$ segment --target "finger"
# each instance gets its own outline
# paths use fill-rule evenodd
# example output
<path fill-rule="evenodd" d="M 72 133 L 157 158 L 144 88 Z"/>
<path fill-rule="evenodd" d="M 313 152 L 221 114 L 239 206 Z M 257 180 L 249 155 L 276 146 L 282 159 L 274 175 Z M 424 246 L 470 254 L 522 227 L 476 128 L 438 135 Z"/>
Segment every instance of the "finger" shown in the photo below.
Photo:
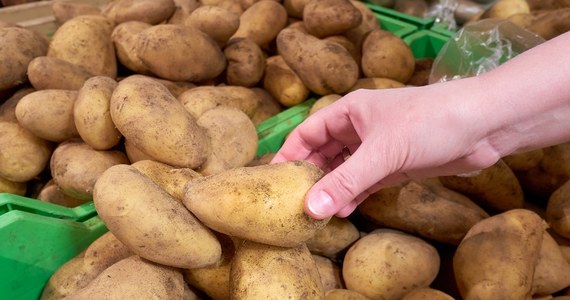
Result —
<path fill-rule="evenodd" d="M 340 218 L 345 218 L 352 214 L 356 209 L 358 205 L 356 202 L 357 201 L 351 201 L 350 203 L 345 206 L 334 215 Z"/>
<path fill-rule="evenodd" d="M 321 178 L 311 189 L 307 195 L 305 202 L 307 213 L 313 217 L 319 219 L 323 219 L 334 215 L 347 205 L 359 195 L 378 182 L 385 174 L 386 170 L 381 169 L 382 165 L 377 162 L 378 157 L 375 156 L 371 157 L 364 153 L 375 153 L 370 149 L 366 152 L 363 144 L 360 149 L 353 154 L 347 161 L 341 164 L 335 169 Z"/>

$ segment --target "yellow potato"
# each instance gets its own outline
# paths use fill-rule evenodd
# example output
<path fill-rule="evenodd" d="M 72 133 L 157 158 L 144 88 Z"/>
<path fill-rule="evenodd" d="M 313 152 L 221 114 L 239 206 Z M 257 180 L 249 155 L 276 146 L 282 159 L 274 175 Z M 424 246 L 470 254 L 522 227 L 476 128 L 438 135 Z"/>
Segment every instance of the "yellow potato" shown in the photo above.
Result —
<path fill-rule="evenodd" d="M 512 171 L 525 171 L 535 167 L 542 161 L 544 154 L 541 148 L 537 150 L 522 153 L 514 154 L 502 158 L 502 159 Z"/>
<path fill-rule="evenodd" d="M 320 276 L 323 289 L 325 293 L 331 290 L 343 288 L 342 277 L 340 273 L 340 268 L 331 259 L 321 256 L 313 254 L 312 256 L 318 270 Z"/>
<path fill-rule="evenodd" d="M 334 289 L 326 292 L 324 300 L 369 300 L 369 298 L 355 291 L 350 290 L 346 289 Z"/>
<path fill-rule="evenodd" d="M 553 231 L 561 236 L 566 238 L 570 238 L 570 201 L 568 201 L 568 197 L 570 193 L 570 181 L 568 181 L 565 183 L 554 192 L 553 192 L 548 201 L 546 209 L 546 219 Z"/>
<path fill-rule="evenodd" d="M 565 288 L 570 286 L 570 264 L 568 263 L 563 255 L 561 248 L 551 235 L 545 230 L 543 236 L 540 252 L 534 273 L 532 284 L 533 297 L 550 295 L 560 291 Z"/>
<path fill-rule="evenodd" d="M 386 78 L 359 78 L 353 87 L 350 88 L 348 92 L 353 91 L 360 89 L 377 89 L 398 88 L 406 86 L 401 82 L 392 79 Z"/>
<path fill-rule="evenodd" d="M 253 121 L 256 126 L 262 122 L 277 114 L 283 110 L 279 102 L 266 90 L 262 88 L 252 88 L 252 91 L 254 91 L 260 100 L 253 116 L 251 116 L 251 120 Z"/>
<path fill-rule="evenodd" d="M 21 88 L 14 93 L 7 99 L 2 103 L 0 103 L 0 121 L 11 122 L 17 123 L 18 122 L 15 111 L 17 105 L 20 100 L 25 96 L 35 91 L 33 88 Z"/>
<path fill-rule="evenodd" d="M 87 202 L 86 200 L 75 198 L 67 195 L 63 193 L 57 184 L 51 178 L 42 188 L 36 198 L 39 200 L 47 202 L 56 204 L 61 206 L 73 208 Z"/>
<path fill-rule="evenodd" d="M 101 9 L 94 4 L 88 3 L 79 3 L 62 0 L 57 0 L 52 3 L 51 7 L 52 11 L 57 23 L 60 25 L 73 18 L 80 15 L 101 15 Z"/>
<path fill-rule="evenodd" d="M 530 13 L 530 8 L 526 0 L 498 0 L 490 7 L 484 12 L 481 18 L 505 19 L 513 15 L 520 13 Z"/>
<path fill-rule="evenodd" d="M 165 86 L 151 79 L 141 76 L 135 75 L 120 81 L 112 95 L 110 108 L 111 118 L 122 135 L 137 148 L 156 160 L 174 166 L 196 168 L 205 162 L 209 154 L 209 139 L 204 131 L 197 124 L 195 118 L 186 111 L 183 106 L 168 90 Z"/>
<path fill-rule="evenodd" d="M 263 86 L 280 104 L 286 107 L 290 107 L 301 103 L 306 100 L 309 94 L 309 90 L 305 85 L 300 77 L 287 64 L 280 55 L 276 55 L 267 58 L 264 75 Z"/>
<path fill-rule="evenodd" d="M 231 265 L 230 290 L 230 299 L 245 299 L 324 299 L 324 292 L 316 264 L 306 246 L 302 244 L 292 248 L 285 248 L 256 243 L 251 241 L 245 241 L 238 247 Z"/>
<path fill-rule="evenodd" d="M 45 56 L 40 56 L 31 61 L 28 66 L 28 78 L 33 87 L 38 90 L 51 89 L 79 90 L 87 80 L 94 75 L 83 67 L 57 58 Z"/>
<path fill-rule="evenodd" d="M 138 148 L 133 145 L 129 140 L 125 139 L 124 142 L 125 151 L 130 162 L 133 163 L 144 160 L 156 160 Z"/>
<path fill-rule="evenodd" d="M 354 6 L 350 0 L 321 0 L 317 1 L 308 1 L 303 10 L 303 18 L 305 27 L 310 34 L 319 38 L 344 33 L 349 30 L 358 27 L 362 22 L 362 13 Z"/>
<path fill-rule="evenodd" d="M 415 64 L 415 60 L 412 52 L 409 46 L 399 37 L 388 31 L 379 29 L 375 29 L 368 34 L 363 42 L 362 49 L 362 56 L 361 67 L 366 77 L 373 77 L 388 78 L 405 84 L 411 77 L 414 72 Z"/>
<path fill-rule="evenodd" d="M 403 300 L 422 300 L 426 299 L 437 300 L 454 300 L 454 298 L 447 294 L 441 291 L 435 289 L 429 288 L 420 288 L 418 289 L 412 290 L 411 292 L 405 295 L 402 299 Z"/>
<path fill-rule="evenodd" d="M 343 278 L 347 288 L 355 291 L 371 299 L 399 299 L 415 288 L 428 287 L 434 280 L 439 270 L 440 260 L 438 253 L 434 247 L 422 239 L 396 230 L 386 229 L 376 229 L 363 237 L 350 247 L 344 258 L 342 269 Z"/>
<path fill-rule="evenodd" d="M 192 116 L 197 119 L 209 110 L 221 105 L 237 108 L 244 112 L 247 116 L 252 117 L 260 102 L 260 97 L 249 88 L 238 86 L 200 86 L 186 91 L 179 95 L 178 99 Z"/>
<path fill-rule="evenodd" d="M 309 0 L 283 0 L 283 5 L 287 12 L 290 17 L 301 18 L 303 17 L 303 12 L 304 8 Z"/>
<path fill-rule="evenodd" d="M 202 31 L 212 38 L 220 47 L 224 47 L 229 39 L 237 30 L 240 24 L 240 16 L 237 14 L 225 8 L 218 6 L 203 5 L 195 9 L 184 22 L 184 25 L 193 27 Z"/>
<path fill-rule="evenodd" d="M 11 122 L 0 121 L 0 177 L 13 182 L 25 182 L 31 180 L 42 172 L 48 163 L 52 152 L 52 147 L 47 141 L 40 138 L 24 128 L 17 123 Z"/>
<path fill-rule="evenodd" d="M 244 167 L 254 158 L 258 147 L 258 136 L 255 126 L 249 117 L 243 112 L 237 108 L 225 106 L 219 106 L 206 112 L 197 119 L 197 124 L 201 127 L 205 129 L 210 139 L 211 150 L 210 155 L 198 170 L 202 175 L 206 176 L 220 173 L 227 170 L 239 167 Z"/>
<path fill-rule="evenodd" d="M 84 288 L 68 296 L 66 299 L 71 300 L 80 299 L 181 299 L 184 292 L 185 283 L 179 270 L 153 263 L 145 260 L 135 255 L 133 255 L 114 264 L 100 274 Z"/>
<path fill-rule="evenodd" d="M 98 274 L 91 272 L 86 268 L 82 257 L 74 257 L 61 266 L 52 275 L 44 288 L 40 297 L 41 300 L 51 300 L 62 299 L 74 293 L 87 286 Z"/>
<path fill-rule="evenodd" d="M 279 2 L 268 0 L 263 0 L 257 2 L 245 10 L 240 17 L 240 23 L 238 29 L 230 39 L 237 38 L 248 38 L 261 47 L 264 47 L 275 39 L 281 30 L 286 26 L 287 20 L 287 13 L 284 7 Z"/>
<path fill-rule="evenodd" d="M 117 69 L 116 58 L 111 36 L 113 25 L 104 16 L 90 15 L 82 15 L 69 20 L 57 29 L 52 38 L 47 52 L 47 56 L 61 59 L 73 64 L 78 65 L 83 67 L 93 74 L 107 76 L 113 78 L 117 77 Z"/>
<path fill-rule="evenodd" d="M 0 177 L 0 193 L 7 193 L 24 196 L 27 190 L 27 186 L 25 182 L 14 182 Z"/>
<path fill-rule="evenodd" d="M 138 34 L 143 31 L 153 26 L 145 22 L 135 21 L 129 21 L 117 25 L 113 30 L 111 36 L 116 52 L 117 59 L 122 65 L 138 74 L 150 74 L 150 72 L 146 66 L 138 56 L 135 47 L 137 42 Z"/>
<path fill-rule="evenodd" d="M 342 96 L 337 94 L 331 94 L 320 97 L 315 103 L 314 103 L 309 112 L 309 115 L 311 115 L 342 98 Z"/>
<path fill-rule="evenodd" d="M 165 24 L 153 26 L 139 33 L 136 39 L 135 50 L 137 55 L 148 69 L 154 74 L 164 79 L 175 81 L 183 81 L 198 82 L 212 79 L 221 74 L 226 66 L 226 60 L 220 48 L 213 39 L 203 32 L 195 28 L 181 25 Z"/>
<path fill-rule="evenodd" d="M 256 85 L 262 78 L 265 70 L 265 55 L 259 46 L 249 39 L 239 38 L 235 38 L 224 48 L 224 53 L 228 62 L 228 65 L 226 69 L 226 78 L 229 85 L 252 87 Z"/>
<path fill-rule="evenodd" d="M 208 227 L 225 234 L 262 243 L 285 247 L 291 247 L 299 245 L 314 236 L 316 232 L 327 224 L 328 219 L 318 220 L 310 218 L 304 211 L 304 201 L 305 195 L 311 186 L 324 174 L 317 166 L 305 161 L 292 161 L 285 163 L 264 165 L 231 169 L 218 174 L 196 179 L 187 184 L 183 203 L 190 211 Z M 236 214 L 237 209 L 240 213 Z"/>
<path fill-rule="evenodd" d="M 348 51 L 343 47 L 337 43 L 321 40 L 296 29 L 286 28 L 281 31 L 277 37 L 277 44 L 278 52 L 286 62 L 302 80 L 305 85 L 313 92 L 319 95 L 324 95 L 334 93 L 341 94 L 348 91 L 356 82 L 359 76 L 359 69 L 358 65 Z"/>
<path fill-rule="evenodd" d="M 343 251 L 348 249 L 354 242 L 360 238 L 360 234 L 355 225 L 348 220 L 335 217 L 332 217 L 325 227 L 317 231 L 313 237 L 306 241 L 306 245 L 313 254 L 317 254 L 332 259 L 338 259 L 343 253 Z"/>
<path fill-rule="evenodd" d="M 453 258 L 453 267 L 458 288 L 462 297 L 468 296 L 472 299 L 531 299 L 534 269 L 538 259 L 542 242 L 545 225 L 541 217 L 529 210 L 521 209 L 513 209 L 506 212 L 485 219 L 474 225 L 469 231 L 458 247 Z"/>
<path fill-rule="evenodd" d="M 90 201 L 92 198 L 93 189 L 98 178 L 110 167 L 119 164 L 127 164 L 128 160 L 126 156 L 123 152 L 116 150 L 101 151 L 95 150 L 80 140 L 70 140 L 58 145 L 54 151 L 51 158 L 50 165 L 51 174 L 54 181 L 64 194 L 81 200 Z"/>
<path fill-rule="evenodd" d="M 133 167 L 128 165 L 116 165 L 106 170 L 99 178 L 96 183 L 93 195 L 93 200 L 99 216 L 112 233 L 134 253 L 144 258 L 159 264 L 181 268 L 194 268 L 212 265 L 218 262 L 221 258 L 221 247 L 219 242 L 212 232 L 193 216 L 183 205 L 150 179 Z"/>
<path fill-rule="evenodd" d="M 113 92 L 117 85 L 116 81 L 108 77 L 100 76 L 94 76 L 87 80 L 84 85 L 80 89 L 74 104 L 73 114 L 74 120 L 78 133 L 86 144 L 97 150 L 107 150 L 117 145 L 120 141 L 122 136 L 115 126 L 110 115 L 110 100 Z"/>
<path fill-rule="evenodd" d="M 173 0 L 113 0 L 115 1 L 110 1 L 102 8 L 102 14 L 114 23 L 118 24 L 129 21 L 139 21 L 151 24 L 153 25 L 158 24 L 168 19 L 174 12 L 175 8 L 175 4 Z"/>
<path fill-rule="evenodd" d="M 191 13 L 203 4 L 197 0 L 175 0 L 175 10 L 166 23 L 171 24 L 177 24 L 182 25 Z"/>
<path fill-rule="evenodd" d="M 362 46 L 364 39 L 368 33 L 375 29 L 380 29 L 381 25 L 376 15 L 364 2 L 356 0 L 351 0 L 351 2 L 360 12 L 362 16 L 362 21 L 359 26 L 356 27 L 345 32 L 344 34 L 358 49 L 362 49 Z"/>
<path fill-rule="evenodd" d="M 132 166 L 151 179 L 160 186 L 173 197 L 179 200 L 183 199 L 184 191 L 184 187 L 187 182 L 196 178 L 202 177 L 201 174 L 189 168 L 177 168 L 152 160 L 142 160 L 132 163 Z"/>
<path fill-rule="evenodd" d="M 42 39 L 40 36 L 31 30 L 17 27 L 4 27 L 0 29 L 0 43 L 2 46 L 2 51 L 0 51 L 0 92 L 27 82 L 27 68 L 29 63 L 36 57 L 46 55 L 48 44 L 47 40 Z"/>

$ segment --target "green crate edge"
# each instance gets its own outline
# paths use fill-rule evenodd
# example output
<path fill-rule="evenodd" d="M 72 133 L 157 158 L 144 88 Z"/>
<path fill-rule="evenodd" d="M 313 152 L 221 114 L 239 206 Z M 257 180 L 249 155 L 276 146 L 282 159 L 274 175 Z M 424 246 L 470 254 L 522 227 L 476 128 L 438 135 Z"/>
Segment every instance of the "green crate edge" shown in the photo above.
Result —
<path fill-rule="evenodd" d="M 433 26 L 435 22 L 435 18 L 421 18 L 403 13 L 395 10 L 377 5 L 373 3 L 369 0 L 364 0 L 363 3 L 374 12 L 383 15 L 402 21 L 415 26 L 421 30 L 425 29 L 429 29 Z"/>
<path fill-rule="evenodd" d="M 430 30 L 421 30 L 414 33 L 403 38 L 404 42 L 409 45 L 416 59 L 427 58 L 435 58 L 438 53 L 449 40 L 449 37 Z"/>

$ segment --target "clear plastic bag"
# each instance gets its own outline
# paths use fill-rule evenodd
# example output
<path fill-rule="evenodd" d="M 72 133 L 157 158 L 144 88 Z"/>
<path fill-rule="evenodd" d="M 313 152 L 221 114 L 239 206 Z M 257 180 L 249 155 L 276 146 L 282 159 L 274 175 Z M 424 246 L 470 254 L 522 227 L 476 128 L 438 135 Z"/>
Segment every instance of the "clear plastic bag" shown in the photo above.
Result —
<path fill-rule="evenodd" d="M 546 41 L 537 35 L 518 26 L 508 20 L 486 19 L 465 26 L 452 37 L 440 51 L 434 61 L 429 78 L 429 83 L 442 82 L 467 77 L 476 76 L 491 70 L 508 60 L 529 49 Z"/>
<path fill-rule="evenodd" d="M 456 30 L 457 24 L 454 15 L 455 11 L 458 6 L 457 0 L 438 0 L 433 3 L 426 14 L 426 17 L 432 17 L 435 19 L 435 23 L 439 23 L 446 24 L 447 30 Z"/>

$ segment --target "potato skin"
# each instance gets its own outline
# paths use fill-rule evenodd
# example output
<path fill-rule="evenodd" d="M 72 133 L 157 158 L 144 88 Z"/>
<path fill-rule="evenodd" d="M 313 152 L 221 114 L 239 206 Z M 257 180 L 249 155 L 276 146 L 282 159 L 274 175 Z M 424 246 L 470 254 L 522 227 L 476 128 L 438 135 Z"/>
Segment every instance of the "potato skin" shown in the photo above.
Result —
<path fill-rule="evenodd" d="M 231 265 L 230 288 L 230 299 L 324 299 L 324 292 L 316 264 L 307 248 L 304 244 L 291 248 L 285 248 L 256 243 L 251 241 L 244 241 L 238 248 Z"/>
<path fill-rule="evenodd" d="M 152 160 L 141 160 L 130 164 L 153 181 L 176 199 L 181 200 L 184 194 L 184 187 L 187 182 L 196 178 L 202 177 L 201 174 L 189 168 L 177 168 Z"/>
<path fill-rule="evenodd" d="M 87 79 L 94 76 L 93 74 L 83 67 L 54 57 L 40 56 L 31 61 L 28 66 L 28 77 L 31 84 L 36 90 L 53 89 L 78 90 L 81 88 Z"/>
<path fill-rule="evenodd" d="M 221 173 L 193 180 L 187 184 L 183 204 L 207 226 L 219 232 L 229 235 L 262 243 L 284 247 L 291 247 L 299 245 L 314 236 L 315 232 L 327 224 L 328 219 L 318 220 L 309 217 L 304 210 L 304 200 L 306 192 L 324 173 L 316 166 L 306 161 L 291 161 L 291 162 L 250 167 L 234 168 Z M 235 214 L 237 208 L 241 213 Z M 250 230 L 253 226 L 257 230 Z"/>
<path fill-rule="evenodd" d="M 249 117 L 238 108 L 219 106 L 204 113 L 197 121 L 198 125 L 206 130 L 207 134 L 210 138 L 211 154 L 198 170 L 202 175 L 206 176 L 220 173 L 230 169 L 246 166 L 255 156 L 258 146 L 258 135 L 255 126 Z"/>
<path fill-rule="evenodd" d="M 83 200 L 72 197 L 63 193 L 57 184 L 51 178 L 41 189 L 39 193 L 36 198 L 41 201 L 52 203 L 62 206 L 72 208 L 80 205 L 88 201 Z"/>
<path fill-rule="evenodd" d="M 338 218 L 333 216 L 327 224 L 326 226 L 316 232 L 312 238 L 305 242 L 311 253 L 332 259 L 336 259 L 343 254 L 342 252 L 347 249 L 354 242 L 360 238 L 360 233 L 354 224 L 353 224 L 347 219 Z"/>
<path fill-rule="evenodd" d="M 179 95 L 178 99 L 192 116 L 197 119 L 209 110 L 214 108 L 220 105 L 238 108 L 250 117 L 252 117 L 260 102 L 260 98 L 255 92 L 248 88 L 240 86 L 199 86 L 186 91 Z"/>
<path fill-rule="evenodd" d="M 237 38 L 248 38 L 261 47 L 266 47 L 279 33 L 286 25 L 287 21 L 287 13 L 284 7 L 278 2 L 270 0 L 261 0 L 251 6 L 240 15 L 240 23 L 238 29 L 230 39 Z"/>
<path fill-rule="evenodd" d="M 358 65 L 348 51 L 343 47 L 336 43 L 324 41 L 295 29 L 287 28 L 281 31 L 277 37 L 277 44 L 278 52 L 289 66 L 297 73 L 307 87 L 313 92 L 319 95 L 323 95 L 335 93 L 341 94 L 349 90 L 356 82 L 359 76 L 359 69 Z"/>
<path fill-rule="evenodd" d="M 39 175 L 48 163 L 52 152 L 52 148 L 51 144 L 35 135 L 21 126 L 17 123 L 0 121 L 0 177 L 13 182 L 26 182 Z"/>
<path fill-rule="evenodd" d="M 102 14 L 114 23 L 118 24 L 129 21 L 139 21 L 154 25 L 162 22 L 168 19 L 174 12 L 175 8 L 175 4 L 173 0 L 117 0 L 108 2 L 102 9 Z"/>
<path fill-rule="evenodd" d="M 76 3 L 64 1 L 53 1 L 51 8 L 54 16 L 58 24 L 60 25 L 73 18 L 80 15 L 101 15 L 101 9 L 97 6 L 93 4 L 87 3 Z"/>
<path fill-rule="evenodd" d="M 27 190 L 27 186 L 25 182 L 14 182 L 1 177 L 0 178 L 0 193 L 7 193 L 24 196 Z"/>
<path fill-rule="evenodd" d="M 54 142 L 62 142 L 75 137 L 79 136 L 73 117 L 73 108 L 78 92 L 71 90 L 43 90 L 36 91 L 25 96 L 18 102 L 15 111 L 16 116 L 20 124 L 37 136 L 43 139 Z"/>
<path fill-rule="evenodd" d="M 179 81 L 200 82 L 214 78 L 222 73 L 226 66 L 226 60 L 220 48 L 213 39 L 203 32 L 195 28 L 179 25 L 164 24 L 153 26 L 139 33 L 136 41 L 135 50 L 138 56 L 149 70 L 154 74 L 162 78 L 174 81 Z"/>
<path fill-rule="evenodd" d="M 531 299 L 532 282 L 534 270 L 539 254 L 545 227 L 542 219 L 534 212 L 524 209 L 513 209 L 483 220 L 473 226 L 459 245 L 453 257 L 453 268 L 458 288 L 462 298 L 468 295 L 473 299 Z"/>
<path fill-rule="evenodd" d="M 149 78 L 135 75 L 120 81 L 111 98 L 110 112 L 113 121 L 123 136 L 137 148 L 156 160 L 174 166 L 196 168 L 206 161 L 210 150 L 208 137 L 204 131 L 197 125 L 196 121 L 184 108 L 180 102 L 167 90 L 165 86 Z"/>
<path fill-rule="evenodd" d="M 435 248 L 420 238 L 396 230 L 386 229 L 376 229 L 363 237 L 350 247 L 344 258 L 342 269 L 343 277 L 347 288 L 358 292 L 371 299 L 399 299 L 414 288 L 428 287 L 435 278 L 439 270 L 440 258 Z"/>
<path fill-rule="evenodd" d="M 0 62 L 0 91 L 9 89 L 27 81 L 27 72 L 28 64 L 36 57 L 46 55 L 48 45 L 46 41 L 42 39 L 35 33 L 28 29 L 16 27 L 5 27 L 0 29 Z"/>
<path fill-rule="evenodd" d="M 47 56 L 58 58 L 83 67 L 95 75 L 102 75 L 114 78 L 117 76 L 117 69 L 116 56 L 111 37 L 113 26 L 110 21 L 102 16 L 94 15 L 81 15 L 66 22 L 57 29 L 52 38 L 47 52 Z"/>
<path fill-rule="evenodd" d="M 171 196 L 159 186 L 132 166 L 123 164 L 114 166 L 105 171 L 97 181 L 93 195 L 93 200 L 99 215 L 112 233 L 134 253 L 144 258 L 159 264 L 181 268 L 192 268 L 208 266 L 217 263 L 221 258 L 221 247 L 219 242 L 212 232 L 198 221 L 180 202 Z"/>
<path fill-rule="evenodd" d="M 150 74 L 150 72 L 146 66 L 138 56 L 135 48 L 138 36 L 139 33 L 153 26 L 150 24 L 138 21 L 128 21 L 117 25 L 113 30 L 111 36 L 116 52 L 118 61 L 127 68 L 139 74 Z"/>
<path fill-rule="evenodd" d="M 362 46 L 362 60 L 361 65 L 363 73 L 367 77 L 375 77 L 388 78 L 405 84 L 411 77 L 414 71 L 415 65 L 415 60 L 412 52 L 410 48 L 402 39 L 387 31 L 379 29 L 375 29 L 368 34 L 365 39 Z"/>
<path fill-rule="evenodd" d="M 224 47 L 229 39 L 237 30 L 240 24 L 240 16 L 232 12 L 225 8 L 218 6 L 211 6 L 205 5 L 200 7 L 199 7 L 192 12 L 189 17 L 184 20 L 184 25 L 193 27 L 202 31 L 212 38 L 220 47 Z"/>
<path fill-rule="evenodd" d="M 309 0 L 303 10 L 303 18 L 305 27 L 309 33 L 317 37 L 322 38 L 328 36 L 345 33 L 345 32 L 358 26 L 362 23 L 362 15 L 359 9 L 354 6 L 350 0 Z"/>
<path fill-rule="evenodd" d="M 249 39 L 235 38 L 224 48 L 224 53 L 228 62 L 228 65 L 226 69 L 226 76 L 227 82 L 231 85 L 250 87 L 255 86 L 263 77 L 265 66 L 265 55 L 259 46 Z"/>
<path fill-rule="evenodd" d="M 119 164 L 124 164 L 128 163 L 128 159 L 124 153 L 120 151 L 101 151 L 95 150 L 80 140 L 70 140 L 63 143 L 59 144 L 53 153 L 50 162 L 50 168 L 52 177 L 54 181 L 60 188 L 63 193 L 70 196 L 81 200 L 90 201 L 92 198 L 93 189 L 98 178 L 110 167 Z"/>
<path fill-rule="evenodd" d="M 569 211 L 570 203 L 568 200 L 570 192 L 570 181 L 568 181 L 554 191 L 550 197 L 546 209 L 546 219 L 554 232 L 566 238 L 570 238 L 570 216 Z"/>
<path fill-rule="evenodd" d="M 349 92 L 355 91 L 359 89 L 377 89 L 398 88 L 403 87 L 406 85 L 393 79 L 385 78 L 359 78 L 355 84 L 355 85 L 350 88 Z"/>
<path fill-rule="evenodd" d="M 309 115 L 311 115 L 342 98 L 342 96 L 337 94 L 331 94 L 320 97 L 315 103 L 314 103 L 309 112 Z"/>
<path fill-rule="evenodd" d="M 117 145 L 120 141 L 122 136 L 111 119 L 110 112 L 110 100 L 113 92 L 117 85 L 117 82 L 111 78 L 102 76 L 94 76 L 87 80 L 79 91 L 74 105 L 73 112 L 74 121 L 78 132 L 82 139 L 89 145 L 96 150 L 107 150 Z"/>
<path fill-rule="evenodd" d="M 368 33 L 375 29 L 381 28 L 381 25 L 377 18 L 375 14 L 364 2 L 356 0 L 351 0 L 351 2 L 360 12 L 362 16 L 362 21 L 360 25 L 345 32 L 344 35 L 354 44 L 357 49 L 362 49 L 362 45 L 365 38 Z"/>
<path fill-rule="evenodd" d="M 263 82 L 263 87 L 281 104 L 286 107 L 290 107 L 301 103 L 306 100 L 310 92 L 301 79 L 285 61 L 282 56 L 277 55 L 266 58 L 265 72 Z"/>

